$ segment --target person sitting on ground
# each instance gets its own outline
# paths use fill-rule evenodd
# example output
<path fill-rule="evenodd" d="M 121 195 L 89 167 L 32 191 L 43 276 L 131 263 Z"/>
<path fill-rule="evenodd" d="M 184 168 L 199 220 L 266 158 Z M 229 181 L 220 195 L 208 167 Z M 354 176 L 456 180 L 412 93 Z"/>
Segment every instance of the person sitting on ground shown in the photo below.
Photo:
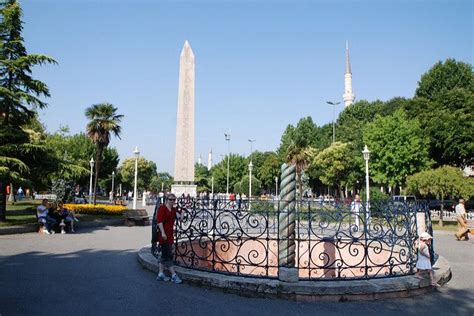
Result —
<path fill-rule="evenodd" d="M 176 273 L 173 266 L 173 254 L 172 249 L 174 242 L 174 227 L 175 219 L 181 217 L 181 215 L 175 207 L 176 200 L 176 196 L 171 193 L 166 196 L 165 204 L 161 204 L 157 212 L 156 220 L 158 228 L 158 240 L 162 255 L 159 264 L 159 272 L 157 278 L 160 281 L 169 281 L 170 279 L 164 273 L 164 267 L 167 267 L 171 274 L 171 282 L 178 284 L 182 282 Z"/>
<path fill-rule="evenodd" d="M 38 220 L 43 226 L 43 230 L 42 230 L 44 234 L 54 234 L 53 226 L 57 224 L 57 223 L 55 219 L 49 216 L 49 203 L 47 199 L 42 199 L 42 204 L 37 207 L 37 210 Z"/>
<path fill-rule="evenodd" d="M 431 259 L 430 255 L 429 246 L 431 244 L 432 236 L 426 232 L 422 232 L 419 237 L 418 252 L 418 257 L 416 265 L 417 270 L 417 278 L 423 279 L 422 273 L 428 272 L 430 277 L 430 281 L 432 286 L 439 287 L 435 279 L 431 264 Z"/>
<path fill-rule="evenodd" d="M 58 205 L 57 210 L 61 217 L 60 228 L 61 226 L 61 233 L 64 234 L 66 233 L 65 229 L 68 225 L 70 228 L 70 232 L 74 233 L 75 232 L 74 227 L 74 222 L 79 220 L 75 217 L 75 216 L 73 212 L 65 208 L 63 202 L 58 202 Z"/>

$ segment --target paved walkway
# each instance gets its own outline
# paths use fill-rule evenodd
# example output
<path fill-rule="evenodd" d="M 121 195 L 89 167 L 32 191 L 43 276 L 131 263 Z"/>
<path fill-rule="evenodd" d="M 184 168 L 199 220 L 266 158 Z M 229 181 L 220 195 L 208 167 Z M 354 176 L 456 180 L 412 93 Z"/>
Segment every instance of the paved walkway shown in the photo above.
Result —
<path fill-rule="evenodd" d="M 472 315 L 474 308 L 474 242 L 456 242 L 451 234 L 436 234 L 437 251 L 450 261 L 453 273 L 453 280 L 437 292 L 416 298 L 362 302 L 342 302 L 298 303 L 284 300 L 251 298 L 200 288 L 185 284 L 178 285 L 155 281 L 155 276 L 150 272 L 141 268 L 137 261 L 137 250 L 148 243 L 150 238 L 150 227 L 106 227 L 86 228 L 73 235 L 40 235 L 35 233 L 0 236 L 0 315 L 55 315 L 114 314 L 205 315 L 325 315 L 430 315 L 435 314 Z"/>

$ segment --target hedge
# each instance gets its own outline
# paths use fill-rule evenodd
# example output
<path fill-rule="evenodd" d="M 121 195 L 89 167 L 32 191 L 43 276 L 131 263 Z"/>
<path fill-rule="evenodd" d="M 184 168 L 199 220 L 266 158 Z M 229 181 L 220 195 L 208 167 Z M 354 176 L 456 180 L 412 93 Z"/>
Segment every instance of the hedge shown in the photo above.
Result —
<path fill-rule="evenodd" d="M 65 208 L 79 214 L 104 214 L 117 215 L 121 215 L 128 209 L 124 206 L 118 205 L 103 205 L 83 204 L 64 204 Z"/>

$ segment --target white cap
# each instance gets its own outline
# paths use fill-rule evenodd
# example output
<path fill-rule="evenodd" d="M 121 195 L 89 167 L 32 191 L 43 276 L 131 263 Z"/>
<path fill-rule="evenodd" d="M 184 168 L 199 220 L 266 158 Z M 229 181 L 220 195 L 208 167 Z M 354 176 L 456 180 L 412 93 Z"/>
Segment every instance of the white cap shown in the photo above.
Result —
<path fill-rule="evenodd" d="M 424 232 L 420 234 L 419 237 L 422 240 L 426 240 L 434 238 L 429 234 L 430 233 Z"/>

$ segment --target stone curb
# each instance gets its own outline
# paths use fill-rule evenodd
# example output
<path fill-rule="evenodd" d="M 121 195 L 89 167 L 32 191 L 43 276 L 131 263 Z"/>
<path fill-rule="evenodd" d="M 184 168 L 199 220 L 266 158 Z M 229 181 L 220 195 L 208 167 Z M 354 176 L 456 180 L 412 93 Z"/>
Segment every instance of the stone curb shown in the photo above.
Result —
<path fill-rule="evenodd" d="M 124 218 L 114 219 L 99 220 L 79 222 L 75 224 L 75 227 L 80 228 L 96 227 L 113 226 L 124 226 Z M 19 234 L 35 232 L 38 232 L 38 224 L 27 224 L 19 226 L 1 227 L 0 230 L 0 235 Z"/>
<path fill-rule="evenodd" d="M 300 301 L 346 301 L 409 297 L 433 291 L 428 279 L 420 280 L 413 276 L 407 276 L 381 279 L 336 281 L 302 281 L 294 283 L 283 282 L 276 279 L 269 279 L 233 276 L 195 270 L 175 266 L 177 272 L 181 275 L 184 282 L 200 286 L 217 288 L 243 296 L 256 297 L 269 297 Z M 434 267 L 435 277 L 440 285 L 446 284 L 451 278 L 451 270 L 447 260 L 440 256 Z M 144 247 L 138 251 L 138 261 L 143 267 L 156 273 L 159 271 L 157 261 L 150 252 L 150 247 Z"/>

